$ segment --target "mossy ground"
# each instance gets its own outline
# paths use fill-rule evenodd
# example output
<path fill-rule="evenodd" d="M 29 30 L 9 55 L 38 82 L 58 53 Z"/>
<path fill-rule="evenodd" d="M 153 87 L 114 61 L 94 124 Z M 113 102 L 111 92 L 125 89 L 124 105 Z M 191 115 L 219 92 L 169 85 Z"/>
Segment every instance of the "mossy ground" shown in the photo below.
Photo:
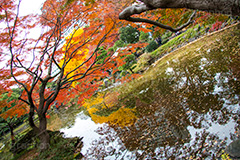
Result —
<path fill-rule="evenodd" d="M 37 148 L 33 146 L 30 146 L 23 152 L 14 156 L 11 151 L 9 151 L 11 147 L 10 134 L 9 132 L 8 134 L 4 136 L 3 142 L 5 146 L 1 149 L 0 154 L 0 159 L 6 160 L 15 159 L 25 160 L 42 159 L 52 159 L 56 158 L 63 159 L 75 159 L 72 157 L 76 154 L 72 151 L 68 153 L 69 149 L 66 148 L 66 146 L 72 145 L 73 141 L 70 139 L 66 139 L 60 136 L 53 137 L 52 144 L 49 150 L 41 154 L 39 154 L 39 152 Z M 52 131 L 57 131 L 62 128 L 70 125 L 74 122 L 75 118 L 74 118 L 76 114 L 80 112 L 83 108 L 79 109 L 79 107 L 75 105 L 74 105 L 66 109 L 64 107 L 60 108 L 57 112 L 52 111 L 50 114 L 50 119 L 48 119 L 48 129 Z M 27 121 L 21 125 L 14 130 L 15 135 L 15 139 L 17 140 L 19 139 L 28 133 L 31 129 L 29 126 Z M 53 156 L 48 156 L 51 155 Z"/>

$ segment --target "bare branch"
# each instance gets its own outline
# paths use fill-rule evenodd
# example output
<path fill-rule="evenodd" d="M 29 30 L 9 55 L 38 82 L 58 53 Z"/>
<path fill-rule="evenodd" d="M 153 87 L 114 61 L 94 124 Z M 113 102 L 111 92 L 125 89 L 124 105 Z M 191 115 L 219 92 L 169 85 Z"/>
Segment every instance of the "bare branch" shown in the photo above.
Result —
<path fill-rule="evenodd" d="M 25 100 L 20 97 L 17 98 L 22 101 L 28 105 L 30 105 L 30 103 L 29 102 Z"/>
<path fill-rule="evenodd" d="M 17 22 L 19 14 L 19 9 L 21 1 L 22 0 L 19 0 L 19 2 L 17 8 L 17 12 L 14 20 L 14 24 L 12 30 L 9 23 L 8 14 L 6 10 L 4 10 L 6 18 L 7 25 L 10 39 L 9 44 L 9 50 L 11 55 L 10 66 L 11 74 L 14 80 L 20 85 L 28 92 L 28 90 L 25 84 L 24 84 L 17 79 L 13 72 L 13 64 L 15 63 L 14 60 L 13 47 L 12 43 L 13 43 L 14 32 L 15 32 Z"/>
<path fill-rule="evenodd" d="M 97 54 L 96 53 L 101 45 L 105 40 L 107 37 L 107 36 L 112 30 L 115 26 L 115 22 L 114 24 L 110 30 L 104 35 L 98 43 L 96 47 L 95 48 L 95 49 L 89 58 L 74 69 L 70 72 L 72 73 L 81 67 L 91 59 L 92 59 L 92 58 L 95 54 L 95 57 L 94 62 L 87 68 L 89 69 L 86 69 L 84 73 L 74 74 L 74 75 L 67 78 L 63 81 L 62 85 L 64 85 L 68 83 L 72 83 L 73 81 L 77 81 L 85 77 L 86 77 L 86 76 L 88 73 L 93 67 L 96 64 L 97 60 L 96 62 L 97 58 Z M 80 78 L 75 78 L 78 77 Z M 68 73 L 67 75 L 69 75 Z"/>

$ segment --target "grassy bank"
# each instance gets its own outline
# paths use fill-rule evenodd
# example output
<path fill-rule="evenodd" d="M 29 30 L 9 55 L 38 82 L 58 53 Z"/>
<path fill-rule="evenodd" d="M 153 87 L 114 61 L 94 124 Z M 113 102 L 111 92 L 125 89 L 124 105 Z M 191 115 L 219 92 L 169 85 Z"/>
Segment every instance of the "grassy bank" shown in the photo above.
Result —
<path fill-rule="evenodd" d="M 223 29 L 204 36 L 180 48 L 179 48 L 172 52 L 166 55 L 159 59 L 154 63 L 150 66 L 148 66 L 147 71 L 145 71 L 141 77 L 119 87 L 117 90 L 124 97 L 138 92 L 142 90 L 144 85 L 147 81 L 152 81 L 157 78 L 160 74 L 160 73 L 165 71 L 167 67 L 171 67 L 172 63 L 175 63 L 175 61 L 182 61 L 185 59 L 191 59 L 214 48 L 219 47 L 224 47 L 224 43 L 234 43 L 231 41 L 234 41 L 234 36 L 239 36 L 239 32 L 240 24 L 238 23 Z M 164 51 L 163 52 L 161 47 L 150 54 L 158 55 L 162 55 Z M 240 46 L 236 46 L 237 49 Z M 146 61 L 148 60 L 143 60 Z"/>

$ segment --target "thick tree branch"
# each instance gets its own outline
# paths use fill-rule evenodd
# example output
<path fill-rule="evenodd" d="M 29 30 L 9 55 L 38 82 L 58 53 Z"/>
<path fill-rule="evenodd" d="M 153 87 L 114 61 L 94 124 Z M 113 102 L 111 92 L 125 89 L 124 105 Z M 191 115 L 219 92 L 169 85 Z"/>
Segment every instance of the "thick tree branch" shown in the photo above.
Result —
<path fill-rule="evenodd" d="M 194 11 L 187 22 L 179 27 L 175 28 L 170 27 L 172 26 L 165 25 L 156 21 L 153 21 L 148 19 L 138 18 L 130 17 L 126 19 L 127 21 L 136 22 L 143 22 L 147 23 L 152 24 L 161 28 L 169 30 L 173 32 L 176 32 L 181 30 L 186 27 L 192 23 L 195 15 L 196 15 L 196 11 Z"/>
<path fill-rule="evenodd" d="M 143 22 L 152 24 L 160 27 L 166 29 L 170 30 L 174 32 L 179 29 L 180 30 L 190 24 L 193 18 L 193 16 L 191 16 L 191 17 L 187 23 L 180 27 L 176 29 L 173 29 L 172 27 L 164 25 L 158 22 L 146 19 L 131 17 L 136 14 L 140 14 L 147 11 L 152 10 L 159 8 L 165 9 L 166 8 L 185 8 L 189 9 L 205 11 L 209 12 L 225 14 L 232 15 L 240 15 L 240 0 L 193 0 L 195 1 L 187 0 L 140 0 L 144 3 L 143 4 L 135 5 L 130 6 L 124 9 L 119 15 L 119 19 L 125 20 L 133 22 Z"/>

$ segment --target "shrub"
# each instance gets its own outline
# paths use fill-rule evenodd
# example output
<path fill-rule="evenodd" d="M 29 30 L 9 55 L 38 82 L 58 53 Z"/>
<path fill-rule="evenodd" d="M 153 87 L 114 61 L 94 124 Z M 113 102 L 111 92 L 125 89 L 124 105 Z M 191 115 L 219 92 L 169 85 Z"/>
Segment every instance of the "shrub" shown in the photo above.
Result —
<path fill-rule="evenodd" d="M 139 40 L 142 41 L 147 42 L 149 38 L 149 33 L 146 33 L 142 31 L 141 30 Z"/>
<path fill-rule="evenodd" d="M 212 26 L 210 30 L 208 31 L 212 32 L 220 29 L 222 25 L 222 22 L 216 21 Z"/>
<path fill-rule="evenodd" d="M 152 40 L 152 42 L 151 40 L 148 46 L 146 46 L 146 50 L 147 52 L 151 52 L 157 49 L 158 48 L 158 44 L 154 41 L 156 40 Z"/>
<path fill-rule="evenodd" d="M 120 29 L 120 38 L 124 43 L 128 44 L 135 43 L 139 41 L 139 37 L 140 33 L 137 29 L 132 27 L 133 26 L 126 26 L 128 27 L 124 27 Z"/>

